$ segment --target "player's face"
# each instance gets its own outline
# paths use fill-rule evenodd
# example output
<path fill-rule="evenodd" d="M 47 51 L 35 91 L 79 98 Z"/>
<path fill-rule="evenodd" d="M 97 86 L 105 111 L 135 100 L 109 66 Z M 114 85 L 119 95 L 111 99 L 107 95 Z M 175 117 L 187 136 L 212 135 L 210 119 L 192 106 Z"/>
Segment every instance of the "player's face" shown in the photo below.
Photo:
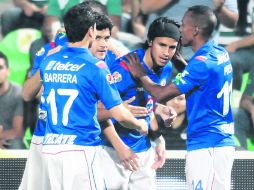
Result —
<path fill-rule="evenodd" d="M 182 113 L 184 113 L 186 109 L 186 102 L 185 95 L 183 94 L 181 95 L 180 95 L 174 98 L 167 102 L 167 105 L 173 107 L 179 116 Z"/>
<path fill-rule="evenodd" d="M 107 29 L 101 30 L 97 30 L 97 34 L 95 39 L 92 44 L 90 48 L 90 50 L 95 57 L 102 60 L 105 58 L 108 48 L 110 36 L 110 31 L 107 27 Z"/>
<path fill-rule="evenodd" d="M 191 12 L 187 12 L 184 16 L 182 22 L 182 26 L 181 24 L 180 30 L 182 37 L 182 44 L 185 46 L 190 46 L 192 44 L 194 37 L 196 31 L 195 30 L 196 28 L 193 23 L 191 19 L 191 14 L 192 14 Z"/>
<path fill-rule="evenodd" d="M 6 81 L 9 74 L 9 70 L 6 66 L 5 64 L 5 60 L 1 58 L 0 59 L 0 85 L 1 85 Z"/>
<path fill-rule="evenodd" d="M 165 66 L 168 62 L 172 58 L 175 53 L 178 42 L 174 39 L 166 37 L 155 37 L 152 42 L 149 43 L 151 50 L 151 56 L 155 65 L 160 66 Z"/>

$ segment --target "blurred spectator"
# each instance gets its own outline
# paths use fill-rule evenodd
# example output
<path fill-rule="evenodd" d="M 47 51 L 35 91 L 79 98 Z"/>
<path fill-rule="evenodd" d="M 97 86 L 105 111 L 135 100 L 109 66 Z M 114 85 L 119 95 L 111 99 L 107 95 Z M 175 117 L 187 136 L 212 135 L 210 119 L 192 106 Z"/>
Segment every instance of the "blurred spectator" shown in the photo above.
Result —
<path fill-rule="evenodd" d="M 176 118 L 171 126 L 166 126 L 161 117 L 157 117 L 158 122 L 163 135 L 166 142 L 166 149 L 169 150 L 186 150 L 186 141 L 187 137 L 186 132 L 187 123 L 186 106 L 186 102 L 185 95 L 183 94 L 179 96 L 178 96 L 167 102 L 166 106 L 170 106 L 170 107 L 174 108 L 177 113 L 177 117 Z"/>
<path fill-rule="evenodd" d="M 9 9 L 2 13 L 1 17 L 0 21 L 1 19 L 2 36 L 4 36 L 10 32 L 17 29 L 22 28 L 29 28 L 40 29 L 42 25 L 45 14 L 47 10 L 47 6 L 48 0 L 39 0 L 41 1 L 35 0 L 14 0 L 16 7 Z"/>
<path fill-rule="evenodd" d="M 144 14 L 148 14 L 148 18 L 146 26 L 149 26 L 152 21 L 156 18 L 160 16 L 166 16 L 177 21 L 177 22 L 181 23 L 184 14 L 187 9 L 192 6 L 201 4 L 207 6 L 212 7 L 218 18 L 219 22 L 228 27 L 233 28 L 236 26 L 238 18 L 237 0 L 202 0 L 204 1 L 196 0 L 161 0 L 159 4 L 157 0 L 141 0 L 141 9 Z M 183 49 L 183 56 L 188 60 L 193 54 L 192 49 L 187 47 Z M 214 33 L 214 39 L 217 40 L 219 33 L 218 31 L 219 25 L 218 25 L 217 29 Z"/>
<path fill-rule="evenodd" d="M 248 149 L 247 143 L 249 139 L 254 145 L 254 104 L 253 100 L 254 90 L 254 81 L 250 79 L 249 80 L 246 89 L 243 94 L 240 102 L 240 106 L 239 109 L 236 109 L 234 114 L 235 130 L 235 135 L 240 144 L 241 148 L 246 149 Z M 254 72 L 250 72 L 250 75 L 254 75 Z"/>
<path fill-rule="evenodd" d="M 237 21 L 237 25 L 235 29 L 235 34 L 239 36 L 243 36 L 248 34 L 246 30 L 247 26 L 248 26 L 247 17 L 248 6 L 249 0 L 237 0 L 238 4 L 239 18 L 238 23 Z"/>
<path fill-rule="evenodd" d="M 234 72 L 233 73 L 233 88 L 239 90 L 240 90 L 242 83 L 242 78 L 243 74 L 249 72 L 253 72 L 254 70 L 254 23 L 252 23 L 252 34 L 241 39 L 231 43 L 225 47 L 229 53 Z M 250 80 L 254 81 L 254 75 L 250 75 Z"/>
<path fill-rule="evenodd" d="M 20 149 L 24 148 L 22 140 L 23 136 L 23 102 L 21 94 L 21 87 L 18 86 L 11 83 L 7 80 L 8 74 L 9 74 L 8 61 L 5 55 L 1 51 L 0 54 L 0 108 L 0 148 L 15 149 Z"/>

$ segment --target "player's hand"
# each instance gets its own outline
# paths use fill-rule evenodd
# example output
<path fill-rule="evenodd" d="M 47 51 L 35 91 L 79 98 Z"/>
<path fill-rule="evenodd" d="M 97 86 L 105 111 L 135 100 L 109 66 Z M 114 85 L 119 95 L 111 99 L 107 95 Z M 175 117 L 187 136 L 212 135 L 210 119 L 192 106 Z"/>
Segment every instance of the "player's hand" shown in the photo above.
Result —
<path fill-rule="evenodd" d="M 166 126 L 167 127 L 171 127 L 173 123 L 177 116 L 177 113 L 173 107 L 169 106 L 166 106 L 162 108 L 161 117 L 163 119 L 165 127 Z"/>
<path fill-rule="evenodd" d="M 146 107 L 136 106 L 130 105 L 130 103 L 134 101 L 136 98 L 134 95 L 133 97 L 123 102 L 123 105 L 136 117 L 143 117 L 147 116 L 148 112 L 147 108 Z"/>
<path fill-rule="evenodd" d="M 159 109 L 159 112 L 158 113 L 163 121 L 164 121 L 164 125 L 167 127 L 171 127 L 173 123 L 177 116 L 177 113 L 173 107 L 167 105 L 167 106 L 157 103 L 157 109 Z"/>
<path fill-rule="evenodd" d="M 139 168 L 138 162 L 138 158 L 137 156 L 129 147 L 125 146 L 122 150 L 117 152 L 118 156 L 118 157 L 120 160 L 122 164 L 126 170 L 135 171 Z"/>
<path fill-rule="evenodd" d="M 140 60 L 137 54 L 138 53 L 130 53 L 126 55 L 125 55 L 123 59 L 121 61 L 125 63 L 125 64 L 128 68 L 131 74 L 134 78 L 141 78 L 141 77 L 146 75 L 146 72 L 144 68 L 141 64 Z"/>
<path fill-rule="evenodd" d="M 148 125 L 146 121 L 147 120 L 141 119 L 139 119 L 140 124 L 140 128 L 138 129 L 137 129 L 141 135 L 147 135 L 148 133 Z"/>
<path fill-rule="evenodd" d="M 166 152 L 165 143 L 162 143 L 158 144 L 155 148 L 155 160 L 152 166 L 152 169 L 156 169 L 155 170 L 159 168 L 162 168 L 165 163 L 166 157 Z"/>

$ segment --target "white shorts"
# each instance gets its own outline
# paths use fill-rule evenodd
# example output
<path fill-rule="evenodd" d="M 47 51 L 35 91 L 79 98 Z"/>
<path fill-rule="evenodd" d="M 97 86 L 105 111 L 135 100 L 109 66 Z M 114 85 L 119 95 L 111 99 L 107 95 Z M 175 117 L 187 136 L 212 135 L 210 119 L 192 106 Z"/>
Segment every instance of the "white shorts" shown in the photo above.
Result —
<path fill-rule="evenodd" d="M 19 185 L 19 190 L 41 190 L 45 189 L 43 185 L 42 177 L 43 173 L 43 167 L 41 158 L 42 144 L 43 136 L 37 136 L 33 135 L 30 146 L 28 158 L 27 159 L 25 168 L 20 186 Z"/>
<path fill-rule="evenodd" d="M 45 171 L 45 181 L 48 181 L 48 188 L 46 189 L 57 190 L 104 190 L 104 181 L 102 171 L 101 173 L 102 168 L 101 151 L 102 151 L 101 146 L 89 146 L 67 145 L 44 145 L 42 151 L 42 158 L 44 163 Z"/>
<path fill-rule="evenodd" d="M 220 147 L 200 149 L 187 152 L 186 161 L 186 177 L 189 190 L 203 189 L 204 190 L 208 189 L 211 190 L 230 190 L 231 178 L 231 172 L 233 164 L 234 159 L 235 147 Z"/>
<path fill-rule="evenodd" d="M 151 168 L 152 164 L 154 163 L 155 155 L 155 150 L 152 148 L 144 152 L 138 153 L 137 152 L 139 167 L 138 171 L 131 171 L 124 169 L 119 159 L 118 159 L 116 151 L 110 147 L 104 146 L 103 159 L 103 167 L 105 170 L 104 178 L 105 178 L 106 189 L 111 190 L 156 190 L 156 174 L 155 170 Z"/>

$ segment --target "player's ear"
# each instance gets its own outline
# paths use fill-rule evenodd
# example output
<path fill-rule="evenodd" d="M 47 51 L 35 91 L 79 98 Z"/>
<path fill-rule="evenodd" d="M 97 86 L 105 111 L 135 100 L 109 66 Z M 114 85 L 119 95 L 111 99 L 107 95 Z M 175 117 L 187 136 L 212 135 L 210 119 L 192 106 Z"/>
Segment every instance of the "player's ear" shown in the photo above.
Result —
<path fill-rule="evenodd" d="M 91 26 L 88 31 L 88 36 L 91 38 L 95 38 L 97 32 L 96 28 L 96 24 L 93 25 L 95 26 Z"/>
<path fill-rule="evenodd" d="M 148 46 L 151 47 L 152 45 L 152 41 L 151 39 L 148 43 Z"/>
<path fill-rule="evenodd" d="M 199 28 L 197 27 L 195 27 L 195 32 L 194 30 L 193 36 L 197 36 L 199 33 Z"/>

